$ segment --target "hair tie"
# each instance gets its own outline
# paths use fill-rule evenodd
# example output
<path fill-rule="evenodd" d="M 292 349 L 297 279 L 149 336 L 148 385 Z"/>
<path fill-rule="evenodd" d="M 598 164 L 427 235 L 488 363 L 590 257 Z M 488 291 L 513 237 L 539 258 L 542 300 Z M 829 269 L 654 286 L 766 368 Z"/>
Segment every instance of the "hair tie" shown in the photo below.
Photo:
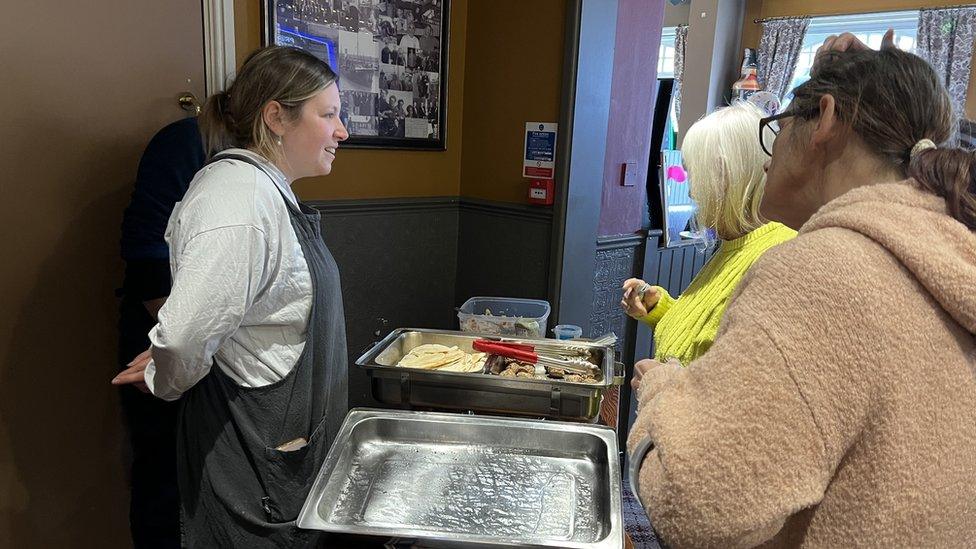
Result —
<path fill-rule="evenodd" d="M 910 154 L 910 158 L 915 158 L 919 154 L 927 150 L 937 148 L 937 145 L 931 140 L 926 138 L 920 140 L 915 144 L 911 150 Z"/>

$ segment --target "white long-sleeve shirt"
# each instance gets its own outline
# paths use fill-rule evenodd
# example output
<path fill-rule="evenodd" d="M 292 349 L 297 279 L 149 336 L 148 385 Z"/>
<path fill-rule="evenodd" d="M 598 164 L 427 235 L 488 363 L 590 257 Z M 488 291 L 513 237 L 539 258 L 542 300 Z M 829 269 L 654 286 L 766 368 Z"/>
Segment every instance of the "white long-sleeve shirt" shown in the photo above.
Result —
<path fill-rule="evenodd" d="M 312 300 L 312 286 L 309 270 L 282 196 L 296 205 L 297 201 L 284 175 L 260 156 L 242 149 L 227 150 L 254 158 L 277 177 L 272 178 L 250 164 L 230 159 L 210 164 L 197 173 L 182 201 L 177 203 L 166 229 L 173 283 L 170 296 L 158 314 L 158 324 L 150 331 L 153 359 L 145 370 L 145 382 L 155 396 L 174 401 L 209 373 L 213 362 L 241 386 L 256 387 L 279 381 L 293 368 L 303 349 Z"/>

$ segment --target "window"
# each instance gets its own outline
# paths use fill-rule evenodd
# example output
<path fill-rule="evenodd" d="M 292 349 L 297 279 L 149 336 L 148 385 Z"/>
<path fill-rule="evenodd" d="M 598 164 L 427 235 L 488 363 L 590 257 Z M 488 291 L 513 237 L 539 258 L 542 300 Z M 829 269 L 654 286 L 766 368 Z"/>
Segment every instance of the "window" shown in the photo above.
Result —
<path fill-rule="evenodd" d="M 789 90 L 794 88 L 809 79 L 809 75 L 816 51 L 829 35 L 838 35 L 844 32 L 851 32 L 870 47 L 879 49 L 884 33 L 890 28 L 895 29 L 895 43 L 900 49 L 915 53 L 919 11 L 900 11 L 877 13 L 816 17 L 812 18 L 800 52 L 797 66 Z M 784 103 L 788 103 L 792 98 L 791 90 L 786 97 Z"/>
<path fill-rule="evenodd" d="M 657 69 L 658 78 L 673 78 L 674 74 L 675 50 L 675 45 L 676 27 L 663 27 Z"/>

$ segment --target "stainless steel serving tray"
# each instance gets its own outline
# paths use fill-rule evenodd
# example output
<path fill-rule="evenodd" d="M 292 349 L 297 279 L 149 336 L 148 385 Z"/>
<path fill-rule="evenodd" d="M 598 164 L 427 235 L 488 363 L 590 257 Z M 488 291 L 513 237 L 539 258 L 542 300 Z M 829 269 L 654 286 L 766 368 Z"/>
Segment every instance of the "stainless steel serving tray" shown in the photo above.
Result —
<path fill-rule="evenodd" d="M 478 373 L 443 372 L 397 367 L 399 360 L 417 345 L 433 343 L 456 347 L 473 353 L 472 343 L 477 339 L 498 337 L 455 331 L 401 328 L 395 330 L 355 362 L 366 370 L 372 381 L 372 395 L 378 402 L 399 407 L 484 412 L 588 422 L 597 420 L 603 394 L 609 386 L 618 385 L 623 381 L 622 365 L 615 362 L 613 348 L 575 340 L 570 342 L 549 339 L 543 340 L 519 339 L 530 344 L 534 341 L 550 345 L 559 344 L 589 347 L 600 362 L 602 378 L 598 383 L 581 383 L 550 379 L 510 378 Z"/>
<path fill-rule="evenodd" d="M 348 534 L 417 538 L 426 546 L 455 547 L 618 548 L 623 546 L 620 473 L 615 432 L 607 427 L 571 423 L 439 413 L 356 409 L 349 412 L 311 490 L 297 521 L 301 528 Z"/>

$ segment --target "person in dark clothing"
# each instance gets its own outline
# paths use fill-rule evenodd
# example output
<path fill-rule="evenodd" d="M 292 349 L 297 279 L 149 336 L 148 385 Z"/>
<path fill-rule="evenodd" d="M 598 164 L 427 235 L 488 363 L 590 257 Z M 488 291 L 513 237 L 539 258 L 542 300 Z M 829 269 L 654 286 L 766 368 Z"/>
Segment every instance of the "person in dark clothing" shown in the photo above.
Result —
<path fill-rule="evenodd" d="M 149 346 L 148 333 L 156 322 L 156 314 L 170 290 L 169 252 L 164 236 L 168 220 L 176 202 L 181 200 L 195 174 L 205 163 L 205 153 L 196 118 L 186 118 L 162 128 L 151 140 L 141 159 L 131 200 L 124 214 L 121 231 L 121 255 L 126 264 L 121 296 L 119 324 L 119 362 L 120 370 Z M 132 444 L 130 527 L 135 548 L 180 548 L 179 496 L 177 486 L 176 449 L 177 403 L 163 401 L 132 386 L 122 386 L 120 397 Z"/>

